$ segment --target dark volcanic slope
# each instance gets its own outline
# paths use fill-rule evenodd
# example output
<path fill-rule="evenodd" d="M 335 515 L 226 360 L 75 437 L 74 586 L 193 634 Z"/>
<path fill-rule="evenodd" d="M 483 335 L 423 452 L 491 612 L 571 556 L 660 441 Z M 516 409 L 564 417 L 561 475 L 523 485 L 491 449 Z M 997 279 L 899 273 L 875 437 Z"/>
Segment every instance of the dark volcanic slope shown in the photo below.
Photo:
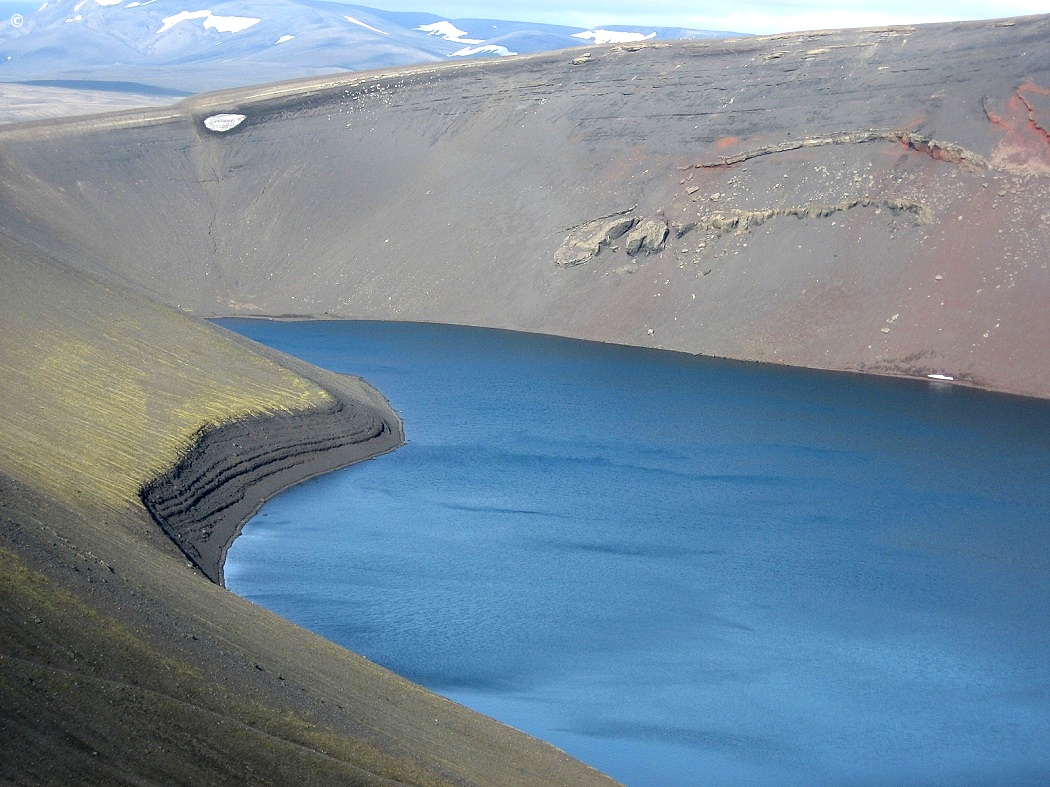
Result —
<path fill-rule="evenodd" d="M 987 388 L 1050 396 L 1050 326 L 1045 319 L 1050 231 L 1050 17 L 1009 21 L 798 34 L 714 42 L 652 43 L 408 70 L 205 95 L 164 111 L 18 128 L 0 134 L 0 226 L 97 275 L 126 283 L 201 315 L 284 314 L 443 321 L 519 329 L 815 367 L 913 375 L 942 374 Z M 245 114 L 247 120 L 225 134 L 208 131 L 202 121 L 220 111 Z"/>
<path fill-rule="evenodd" d="M 205 429 L 174 466 L 148 483 L 142 493 L 142 501 L 156 522 L 203 573 L 219 585 L 224 584 L 223 566 L 227 550 L 242 526 L 262 502 L 291 484 L 374 455 L 377 443 L 384 448 L 400 444 L 401 433 L 382 412 L 358 406 L 359 389 L 344 390 L 334 378 L 327 389 L 337 397 L 332 405 L 283 416 L 243 419 L 219 429 Z"/>

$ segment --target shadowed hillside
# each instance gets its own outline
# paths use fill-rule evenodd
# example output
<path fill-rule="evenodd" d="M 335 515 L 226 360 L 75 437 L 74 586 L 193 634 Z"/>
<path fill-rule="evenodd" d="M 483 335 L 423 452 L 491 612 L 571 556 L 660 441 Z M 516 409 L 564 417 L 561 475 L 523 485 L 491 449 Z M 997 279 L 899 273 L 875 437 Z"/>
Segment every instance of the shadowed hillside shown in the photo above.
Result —
<path fill-rule="evenodd" d="M 107 781 L 119 775 L 164 782 L 288 782 L 307 773 L 319 782 L 583 783 L 601 778 L 553 749 L 446 702 L 228 593 L 216 584 L 228 541 L 261 500 L 294 481 L 395 448 L 402 439 L 400 423 L 376 391 L 235 338 L 196 319 L 216 315 L 280 315 L 434 321 L 498 327 L 829 369 L 941 378 L 993 389 L 1050 397 L 1050 271 L 1050 16 L 996 22 L 811 33 L 712 42 L 644 43 L 310 80 L 198 96 L 169 108 L 0 128 L 0 443 L 0 685 L 1 777 L 18 781 Z"/>

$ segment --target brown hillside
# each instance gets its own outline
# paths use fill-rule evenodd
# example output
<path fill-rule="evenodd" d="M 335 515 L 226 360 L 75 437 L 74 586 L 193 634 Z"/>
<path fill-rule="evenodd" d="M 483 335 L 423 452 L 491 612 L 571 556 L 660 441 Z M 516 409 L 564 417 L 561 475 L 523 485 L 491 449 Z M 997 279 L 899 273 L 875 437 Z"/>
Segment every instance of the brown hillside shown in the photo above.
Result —
<path fill-rule="evenodd" d="M 1046 303 L 1050 238 L 1050 17 L 995 22 L 806 33 L 747 39 L 632 45 L 297 82 L 205 95 L 168 109 L 14 128 L 0 133 L 0 225 L 95 276 L 122 282 L 200 315 L 292 315 L 439 321 L 503 327 L 813 367 L 917 375 L 941 373 L 978 386 L 1042 396 L 1050 393 Z M 227 132 L 209 131 L 203 120 L 216 113 L 242 113 L 247 119 Z"/>

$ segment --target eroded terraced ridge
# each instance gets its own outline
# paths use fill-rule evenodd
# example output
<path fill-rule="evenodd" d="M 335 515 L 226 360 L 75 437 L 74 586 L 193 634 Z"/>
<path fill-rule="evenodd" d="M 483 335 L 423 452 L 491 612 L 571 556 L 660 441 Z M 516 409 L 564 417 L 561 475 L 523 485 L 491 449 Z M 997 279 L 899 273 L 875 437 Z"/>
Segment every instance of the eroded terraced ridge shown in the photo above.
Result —
<path fill-rule="evenodd" d="M 142 500 L 151 515 L 193 563 L 214 582 L 222 584 L 225 552 L 245 522 L 263 501 L 290 484 L 367 457 L 401 442 L 400 423 L 383 418 L 379 411 L 359 405 L 352 386 L 344 386 L 329 407 L 275 417 L 242 419 L 216 429 L 202 430 L 174 468 L 152 480 L 142 491 Z"/>

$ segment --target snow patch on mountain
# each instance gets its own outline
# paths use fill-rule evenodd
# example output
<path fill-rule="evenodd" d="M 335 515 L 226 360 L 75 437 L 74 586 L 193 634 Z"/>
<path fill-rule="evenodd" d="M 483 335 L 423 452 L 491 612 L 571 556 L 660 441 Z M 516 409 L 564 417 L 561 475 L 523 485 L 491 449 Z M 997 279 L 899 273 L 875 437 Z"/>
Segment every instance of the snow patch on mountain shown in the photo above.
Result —
<path fill-rule="evenodd" d="M 261 18 L 232 16 L 216 16 L 209 10 L 201 10 L 199 11 L 183 11 L 163 19 L 163 26 L 157 30 L 157 34 L 161 34 L 183 22 L 199 19 L 204 19 L 203 25 L 204 29 L 214 28 L 217 32 L 230 32 L 235 33 L 240 32 L 260 22 Z"/>
<path fill-rule="evenodd" d="M 344 19 L 348 22 L 355 24 L 385 36 L 389 36 L 389 33 L 367 24 L 351 16 L 344 16 Z"/>
<path fill-rule="evenodd" d="M 210 116 L 204 120 L 205 127 L 213 131 L 220 132 L 225 132 L 230 130 L 238 125 L 246 119 L 246 116 L 242 114 L 225 113 Z"/>
<path fill-rule="evenodd" d="M 572 37 L 579 38 L 585 40 L 593 40 L 595 44 L 599 45 L 619 43 L 627 43 L 648 40 L 656 38 L 657 34 L 656 32 L 645 34 L 637 32 L 614 31 L 603 29 L 598 29 L 572 34 Z"/>
<path fill-rule="evenodd" d="M 286 34 L 277 39 L 276 44 L 280 44 L 294 39 L 295 37 L 294 35 Z"/>
<path fill-rule="evenodd" d="M 485 46 L 467 47 L 451 53 L 450 57 L 464 57 L 479 54 L 488 53 L 500 56 L 508 56 L 518 54 L 515 52 L 510 51 L 507 47 L 498 45 L 483 45 Z"/>
<path fill-rule="evenodd" d="M 447 20 L 435 23 L 422 25 L 414 28 L 430 35 L 438 36 L 450 42 L 468 44 L 482 44 L 484 40 L 478 39 L 469 39 L 464 37 L 469 34 L 465 31 L 461 30 Z"/>

